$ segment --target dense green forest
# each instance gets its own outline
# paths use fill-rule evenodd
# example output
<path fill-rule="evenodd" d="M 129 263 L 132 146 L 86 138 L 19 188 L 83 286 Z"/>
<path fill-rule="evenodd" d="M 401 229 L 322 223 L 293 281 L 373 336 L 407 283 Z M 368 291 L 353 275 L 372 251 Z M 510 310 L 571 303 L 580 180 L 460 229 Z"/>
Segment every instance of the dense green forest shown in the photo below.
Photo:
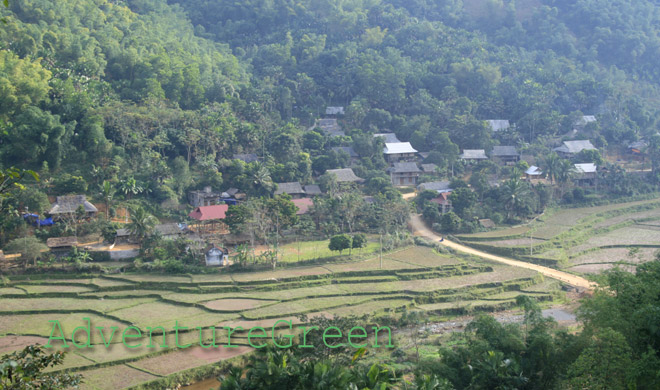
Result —
<path fill-rule="evenodd" d="M 535 144 L 540 137 L 566 133 L 579 113 L 599 115 L 597 146 L 634 140 L 657 132 L 660 74 L 654 60 L 660 53 L 658 4 L 651 1 L 333 1 L 188 1 L 169 4 L 156 0 L 126 1 L 16 1 L 2 12 L 5 22 L 0 30 L 2 164 L 36 169 L 48 175 L 70 174 L 83 177 L 90 186 L 109 180 L 138 179 L 156 201 L 180 197 L 185 189 L 223 180 L 230 186 L 244 173 L 249 176 L 262 167 L 228 161 L 234 153 L 253 152 L 266 158 L 262 163 L 274 181 L 310 180 L 311 174 L 346 164 L 327 156 L 327 146 L 356 144 L 363 159 L 361 174 L 377 168 L 379 149 L 363 134 L 388 128 L 420 150 L 441 152 L 437 162 L 448 164 L 463 148 L 487 148 L 504 140 Z M 346 106 L 346 139 L 329 139 L 302 132 L 329 105 Z M 516 123 L 517 128 L 495 141 L 482 119 L 504 118 Z M 218 169 L 224 176 L 207 174 Z"/>

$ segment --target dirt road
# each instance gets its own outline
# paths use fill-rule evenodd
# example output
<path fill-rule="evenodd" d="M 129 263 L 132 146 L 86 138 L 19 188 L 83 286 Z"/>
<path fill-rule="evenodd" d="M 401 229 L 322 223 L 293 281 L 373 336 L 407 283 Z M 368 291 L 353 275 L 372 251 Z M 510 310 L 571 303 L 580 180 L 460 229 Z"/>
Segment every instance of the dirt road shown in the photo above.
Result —
<path fill-rule="evenodd" d="M 592 291 L 596 285 L 584 278 L 568 273 L 547 267 L 494 255 L 465 246 L 446 239 L 439 243 L 455 250 L 507 265 L 524 268 L 536 271 L 544 275 L 561 281 L 576 287 L 584 288 Z M 425 224 L 419 215 L 412 214 L 410 222 L 415 235 L 422 236 L 437 242 L 441 236 L 430 230 Z"/>

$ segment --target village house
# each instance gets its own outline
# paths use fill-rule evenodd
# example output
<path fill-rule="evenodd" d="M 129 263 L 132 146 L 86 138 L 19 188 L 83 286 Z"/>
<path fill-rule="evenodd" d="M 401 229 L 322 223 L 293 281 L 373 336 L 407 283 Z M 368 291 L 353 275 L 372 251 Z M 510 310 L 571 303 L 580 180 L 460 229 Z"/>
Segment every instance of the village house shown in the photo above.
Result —
<path fill-rule="evenodd" d="M 333 116 L 344 115 L 344 107 L 340 106 L 329 106 L 326 108 L 325 115 L 328 116 Z"/>
<path fill-rule="evenodd" d="M 130 233 L 129 229 L 125 228 L 121 228 L 116 230 L 115 240 L 114 244 L 116 245 L 129 244 L 135 244 L 138 242 L 136 238 Z"/>
<path fill-rule="evenodd" d="M 574 164 L 575 174 L 573 180 L 576 185 L 581 186 L 592 186 L 596 184 L 597 178 L 597 166 L 592 163 L 582 163 L 580 164 Z"/>
<path fill-rule="evenodd" d="M 255 162 L 259 160 L 258 156 L 255 154 L 235 154 L 231 157 L 236 160 L 240 160 L 246 163 L 250 163 Z"/>
<path fill-rule="evenodd" d="M 449 198 L 451 194 L 451 190 L 446 192 L 440 192 L 437 197 L 430 200 L 430 202 L 437 204 L 439 208 L 441 214 L 444 214 L 451 211 L 452 210 L 452 206 L 451 202 Z"/>
<path fill-rule="evenodd" d="M 438 167 L 436 164 L 431 163 L 427 164 L 420 164 L 422 172 L 429 174 L 434 174 L 438 173 Z"/>
<path fill-rule="evenodd" d="M 391 181 L 393 185 L 398 186 L 416 185 L 418 178 L 421 172 L 416 163 L 412 162 L 396 162 L 389 170 L 391 177 Z"/>
<path fill-rule="evenodd" d="M 584 129 L 589 123 L 593 123 L 597 122 L 597 119 L 592 115 L 585 115 L 580 118 L 574 123 L 574 129 L 580 131 Z"/>
<path fill-rule="evenodd" d="M 359 156 L 352 146 L 340 146 L 338 147 L 332 147 L 331 150 L 335 152 L 343 152 L 347 154 L 350 158 L 350 163 L 352 164 L 356 163 L 359 159 Z"/>
<path fill-rule="evenodd" d="M 197 227 L 201 230 L 215 230 L 216 224 L 221 224 L 221 228 L 225 225 L 222 221 L 226 216 L 229 206 L 226 204 L 221 205 L 203 206 L 195 208 L 188 216 L 192 219 L 197 221 L 199 226 Z"/>
<path fill-rule="evenodd" d="M 291 200 L 298 209 L 296 213 L 296 215 L 303 215 L 308 213 L 310 208 L 314 205 L 313 200 L 310 198 L 304 198 L 300 199 L 297 199 Z"/>
<path fill-rule="evenodd" d="M 86 200 L 86 195 L 68 195 L 66 196 L 57 196 L 56 202 L 52 204 L 48 213 L 55 219 L 60 219 L 69 215 L 76 214 L 81 206 L 84 209 L 85 217 L 90 218 L 95 217 L 98 212 L 98 210 L 93 204 Z"/>
<path fill-rule="evenodd" d="M 503 120 L 499 119 L 501 120 L 486 120 L 486 121 L 491 129 L 494 133 L 507 130 L 511 127 L 509 121 L 510 120 Z"/>
<path fill-rule="evenodd" d="M 531 165 L 525 172 L 525 178 L 530 181 L 535 180 L 541 179 L 543 174 L 542 170 L 538 167 L 534 165 Z"/>
<path fill-rule="evenodd" d="M 337 183 L 342 184 L 362 183 L 365 180 L 355 175 L 354 171 L 350 168 L 344 168 L 342 169 L 330 169 L 326 171 L 327 174 L 331 174 L 335 175 Z"/>
<path fill-rule="evenodd" d="M 186 234 L 186 228 L 176 223 L 167 223 L 165 224 L 159 224 L 154 227 L 154 231 L 158 232 L 163 239 L 174 240 Z"/>
<path fill-rule="evenodd" d="M 320 128 L 325 134 L 332 137 L 345 136 L 345 134 L 339 125 L 337 119 L 333 118 L 326 118 L 322 119 L 318 119 L 316 123 L 316 127 Z"/>
<path fill-rule="evenodd" d="M 214 244 L 211 244 L 205 248 L 204 252 L 205 256 L 205 260 L 206 266 L 225 266 L 229 265 L 228 256 L 229 251 L 225 248 L 220 247 Z"/>
<path fill-rule="evenodd" d="M 462 160 L 470 162 L 477 161 L 487 160 L 488 158 L 485 152 L 485 150 L 481 149 L 475 150 L 465 149 L 467 150 L 463 150 L 463 153 L 459 156 Z"/>
<path fill-rule="evenodd" d="M 597 150 L 589 140 L 577 140 L 575 141 L 564 141 L 561 146 L 552 149 L 561 156 L 565 158 L 569 158 L 573 157 L 583 150 Z"/>
<path fill-rule="evenodd" d="M 435 191 L 438 193 L 452 192 L 451 186 L 449 181 L 437 181 L 435 182 L 426 182 L 421 184 L 417 186 L 418 191 Z"/>
<path fill-rule="evenodd" d="M 491 155 L 493 158 L 503 163 L 508 165 L 512 165 L 520 161 L 520 155 L 514 146 L 494 146 Z"/>
<path fill-rule="evenodd" d="M 375 133 L 377 134 L 373 134 L 373 138 L 380 137 L 384 138 L 386 144 L 387 143 L 401 143 L 401 142 L 397 137 L 395 133 Z"/>
<path fill-rule="evenodd" d="M 303 188 L 307 197 L 312 197 L 322 195 L 322 191 L 318 185 L 314 184 L 309 184 L 311 185 L 305 185 Z"/>
<path fill-rule="evenodd" d="M 46 244 L 47 246 L 55 257 L 59 257 L 68 256 L 71 252 L 78 244 L 77 238 L 73 236 L 65 237 L 48 238 Z"/>
<path fill-rule="evenodd" d="M 274 193 L 275 196 L 283 194 L 288 194 L 294 199 L 299 199 L 304 197 L 306 193 L 305 191 L 299 182 L 288 182 L 286 183 L 277 183 L 277 188 Z"/>
<path fill-rule="evenodd" d="M 215 205 L 221 203 L 221 199 L 223 198 L 223 192 L 214 192 L 211 186 L 207 186 L 202 190 L 196 190 L 188 192 L 188 200 L 190 205 L 194 207 Z"/>
<path fill-rule="evenodd" d="M 416 156 L 417 150 L 415 150 L 409 142 L 400 142 L 398 143 L 386 143 L 383 151 L 385 155 L 387 161 L 391 163 L 398 162 L 410 162 L 416 160 Z"/>

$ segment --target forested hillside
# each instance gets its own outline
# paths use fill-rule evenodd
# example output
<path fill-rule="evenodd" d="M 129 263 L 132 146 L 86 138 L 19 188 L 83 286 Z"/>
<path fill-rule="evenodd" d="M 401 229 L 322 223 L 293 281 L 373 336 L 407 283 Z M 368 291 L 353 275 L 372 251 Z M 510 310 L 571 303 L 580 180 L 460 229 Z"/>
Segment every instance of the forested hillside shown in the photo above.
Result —
<path fill-rule="evenodd" d="M 2 164 L 80 175 L 90 184 L 136 177 L 159 200 L 181 196 L 188 185 L 199 186 L 217 166 L 227 176 L 225 159 L 236 153 L 251 152 L 272 157 L 264 163 L 275 181 L 308 180 L 312 165 L 328 144 L 351 144 L 350 139 L 317 141 L 314 136 L 303 137 L 302 126 L 310 126 L 326 105 L 346 106 L 347 135 L 359 142 L 361 133 L 390 128 L 420 151 L 441 151 L 435 162 L 448 164 L 461 148 L 489 148 L 495 142 L 482 119 L 505 118 L 517 124 L 516 130 L 505 136 L 511 141 L 534 143 L 539 137 L 567 132 L 580 113 L 600 115 L 598 144 L 632 141 L 657 130 L 660 71 L 654 60 L 660 53 L 658 4 L 650 1 L 357 1 L 188 1 L 168 4 L 158 0 L 129 1 L 69 0 L 59 2 L 15 0 L 2 13 L 6 22 L 0 30 L 2 101 Z M 318 160 L 317 172 L 343 164 Z M 362 156 L 372 154 L 366 145 L 359 145 Z"/>

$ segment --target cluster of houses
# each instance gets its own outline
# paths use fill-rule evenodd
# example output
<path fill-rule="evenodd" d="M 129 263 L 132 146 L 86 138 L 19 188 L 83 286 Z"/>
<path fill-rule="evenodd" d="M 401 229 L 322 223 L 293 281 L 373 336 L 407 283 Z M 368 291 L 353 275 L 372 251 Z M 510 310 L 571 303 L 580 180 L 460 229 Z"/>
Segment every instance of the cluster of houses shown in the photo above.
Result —
<path fill-rule="evenodd" d="M 384 141 L 383 155 L 389 166 L 387 171 L 394 186 L 414 186 L 420 191 L 434 191 L 438 194 L 431 202 L 436 203 L 442 213 L 450 212 L 452 206 L 449 198 L 452 192 L 449 181 L 436 181 L 419 184 L 418 180 L 421 175 L 437 173 L 437 165 L 421 163 L 429 153 L 419 152 L 408 142 L 401 142 L 393 132 L 373 134 Z M 201 248 L 204 242 L 203 233 L 227 233 L 223 223 L 230 205 L 236 205 L 246 199 L 246 194 L 235 188 L 217 191 L 210 187 L 188 192 L 188 203 L 195 208 L 188 215 L 193 222 L 194 229 L 185 224 L 169 223 L 156 225 L 155 230 L 165 239 L 174 239 L 193 233 Z M 48 213 L 55 223 L 72 215 L 94 218 L 99 210 L 82 195 L 57 196 Z M 299 182 L 278 183 L 273 195 L 288 194 L 298 209 L 297 214 L 302 215 L 308 213 L 316 196 L 322 195 L 321 188 L 315 184 L 303 185 Z M 513 165 L 521 160 L 521 155 L 514 145 L 497 145 L 488 153 L 483 149 L 464 149 L 459 158 L 468 163 L 492 159 L 504 165 Z M 317 120 L 312 128 L 320 128 L 327 136 L 345 136 L 337 117 L 344 115 L 344 107 L 327 107 L 324 118 Z M 565 158 L 571 158 L 584 150 L 596 150 L 589 140 L 569 140 L 552 150 Z M 228 265 L 228 249 L 210 242 L 204 249 L 206 264 L 219 266 Z M 579 185 L 595 185 L 598 167 L 593 163 L 574 165 L 576 174 L 575 181 Z M 355 185 L 364 182 L 351 168 L 326 170 L 326 174 L 334 175 L 339 185 Z M 67 253 L 78 244 L 75 237 L 48 238 L 47 245 L 56 254 Z M 506 120 L 485 120 L 494 133 L 507 131 L 515 127 Z M 117 230 L 115 244 L 129 244 L 135 242 L 127 228 Z M 543 177 L 543 169 L 532 165 L 524 174 L 529 181 L 538 180 Z M 352 147 L 333 147 L 333 151 L 348 153 L 352 163 L 360 158 Z M 592 116 L 583 116 L 575 125 L 574 133 L 597 120 Z M 235 154 L 233 158 L 249 163 L 259 160 L 257 154 Z M 641 143 L 631 144 L 630 149 L 639 153 L 646 145 Z"/>

